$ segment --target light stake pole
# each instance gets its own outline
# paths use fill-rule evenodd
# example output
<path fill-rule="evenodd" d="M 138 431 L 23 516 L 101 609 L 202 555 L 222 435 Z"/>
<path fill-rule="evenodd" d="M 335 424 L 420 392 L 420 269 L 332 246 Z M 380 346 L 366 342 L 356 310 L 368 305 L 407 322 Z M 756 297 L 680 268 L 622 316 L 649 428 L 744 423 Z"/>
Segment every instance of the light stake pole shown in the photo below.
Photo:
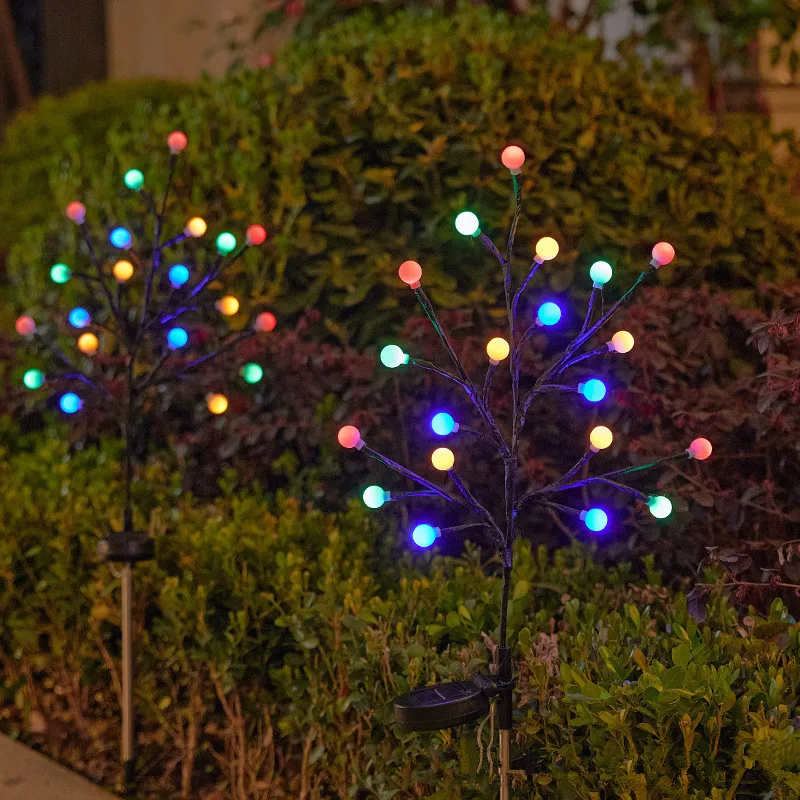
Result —
<path fill-rule="evenodd" d="M 379 508 L 387 502 L 421 497 L 447 503 L 455 515 L 470 521 L 443 528 L 420 522 L 412 529 L 412 540 L 425 549 L 445 534 L 480 529 L 483 545 L 488 543 L 499 554 L 503 573 L 498 645 L 494 653 L 494 673 L 488 676 L 478 674 L 467 680 L 422 687 L 395 700 L 395 719 L 401 731 L 423 731 L 449 728 L 482 718 L 489 712 L 491 698 L 495 697 L 500 749 L 500 799 L 510 798 L 511 741 L 514 679 L 512 649 L 508 643 L 508 611 L 518 517 L 536 507 L 576 517 L 593 533 L 604 531 L 610 520 L 604 508 L 575 506 L 560 497 L 588 487 L 599 487 L 624 493 L 646 504 L 654 518 L 665 518 L 673 510 L 669 498 L 648 494 L 624 483 L 626 477 L 681 459 L 705 460 L 711 453 L 711 444 L 704 438 L 695 439 L 685 451 L 642 464 L 582 478 L 593 458 L 612 444 L 614 433 L 605 425 L 596 425 L 589 433 L 585 454 L 557 480 L 542 486 L 525 486 L 520 479 L 520 445 L 533 401 L 564 393 L 577 393 L 593 406 L 607 395 L 607 385 L 596 376 L 577 385 L 566 377 L 571 368 L 604 354 L 629 352 L 635 344 L 632 335 L 619 330 L 605 343 L 586 349 L 648 275 L 674 260 L 675 249 L 665 241 L 654 245 L 649 266 L 608 310 L 602 310 L 603 286 L 613 277 L 611 264 L 598 260 L 589 269 L 593 287 L 580 331 L 562 353 L 553 356 L 539 376 L 522 376 L 521 363 L 525 347 L 535 333 L 545 333 L 560 322 L 563 310 L 553 301 L 542 302 L 534 314 L 520 308 L 526 291 L 540 268 L 558 255 L 559 245 L 548 235 L 536 242 L 535 255 L 524 280 L 514 288 L 511 271 L 517 225 L 522 209 L 521 188 L 517 177 L 526 158 L 521 148 L 509 145 L 500 158 L 512 175 L 514 212 L 504 253 L 481 230 L 477 215 L 467 210 L 457 215 L 454 226 L 460 234 L 479 240 L 501 265 L 509 339 L 495 337 L 487 343 L 488 366 L 482 386 L 473 381 L 462 364 L 421 284 L 423 269 L 415 260 L 403 261 L 398 271 L 401 281 L 412 289 L 438 336 L 450 363 L 448 368 L 411 356 L 396 344 L 386 345 L 379 354 L 383 366 L 393 369 L 407 364 L 433 372 L 465 393 L 477 415 L 477 424 L 466 427 L 444 411 L 434 414 L 430 425 L 436 436 L 457 436 L 492 447 L 494 456 L 503 462 L 503 514 L 490 510 L 471 492 L 455 469 L 455 455 L 449 447 L 438 447 L 431 453 L 431 465 L 450 479 L 443 487 L 367 445 L 357 427 L 347 424 L 338 431 L 338 441 L 344 448 L 360 450 L 421 487 L 421 491 L 394 493 L 377 486 L 367 487 L 362 498 L 369 508 Z M 490 389 L 498 367 L 507 360 L 511 399 L 510 417 L 501 421 L 492 409 Z"/>
<path fill-rule="evenodd" d="M 126 171 L 123 181 L 129 191 L 141 193 L 153 229 L 152 241 L 143 244 L 150 257 L 134 249 L 133 235 L 126 227 L 113 227 L 108 236 L 108 253 L 101 250 L 86 222 L 87 208 L 77 200 L 66 207 L 66 217 L 79 227 L 88 269 L 82 272 L 60 262 L 50 268 L 50 278 L 58 285 L 76 277 L 86 291 L 86 305 L 73 308 L 68 314 L 69 332 L 78 334 L 76 349 L 87 359 L 83 366 L 61 348 L 53 329 L 40 333 L 32 316 L 24 315 L 17 319 L 15 329 L 53 363 L 46 374 L 38 369 L 28 369 L 22 377 L 25 387 L 37 390 L 47 383 L 71 386 L 76 390 L 61 394 L 58 401 L 61 412 L 72 416 L 93 400 L 98 410 L 110 412 L 123 440 L 123 527 L 100 540 L 97 552 L 104 561 L 121 565 L 121 774 L 125 792 L 132 790 L 136 777 L 134 707 L 133 564 L 154 558 L 154 540 L 145 532 L 135 531 L 133 489 L 137 445 L 146 414 L 145 401 L 169 382 L 186 381 L 223 353 L 230 351 L 246 339 L 275 329 L 275 316 L 265 310 L 239 332 L 218 340 L 210 350 L 199 352 L 185 324 L 217 313 L 230 319 L 240 312 L 240 303 L 233 295 L 215 297 L 224 272 L 250 248 L 264 243 L 268 235 L 261 225 L 249 225 L 242 245 L 231 232 L 223 231 L 215 239 L 216 254 L 201 268 L 193 257 L 193 270 L 183 263 L 166 263 L 170 248 L 203 237 L 208 225 L 202 217 L 191 217 L 182 232 L 164 240 L 165 213 L 176 168 L 188 138 L 178 130 L 166 138 L 170 153 L 168 180 L 160 204 L 144 187 L 144 175 L 138 168 Z M 225 394 L 213 393 L 206 397 L 207 410 L 214 415 L 224 414 L 229 405 Z M 264 373 L 259 364 L 245 364 L 240 374 L 247 385 L 259 382 Z M 115 261 L 108 274 L 105 255 Z"/>

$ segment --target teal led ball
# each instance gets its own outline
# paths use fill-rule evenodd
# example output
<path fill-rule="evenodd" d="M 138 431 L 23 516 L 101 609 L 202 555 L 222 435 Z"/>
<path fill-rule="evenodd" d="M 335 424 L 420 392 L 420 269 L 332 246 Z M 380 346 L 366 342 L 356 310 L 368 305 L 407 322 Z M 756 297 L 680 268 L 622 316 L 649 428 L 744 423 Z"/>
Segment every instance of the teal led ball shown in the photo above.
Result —
<path fill-rule="evenodd" d="M 362 496 L 364 504 L 371 509 L 377 509 L 383 506 L 386 501 L 386 492 L 382 487 L 375 485 L 371 485 L 365 489 Z"/>
<path fill-rule="evenodd" d="M 135 191 L 139 191 L 144 184 L 144 175 L 139 169 L 130 169 L 125 174 L 123 179 L 126 186 L 128 188 Z"/>
<path fill-rule="evenodd" d="M 611 265 L 604 261 L 596 261 L 590 268 L 589 273 L 590 277 L 595 285 L 600 286 L 604 285 L 612 278 L 612 270 Z"/>
<path fill-rule="evenodd" d="M 463 211 L 456 216 L 455 223 L 456 230 L 461 234 L 465 236 L 474 236 L 478 234 L 480 224 L 478 218 L 473 212 L 467 211 Z"/>
<path fill-rule="evenodd" d="M 450 434 L 455 430 L 456 424 L 454 419 L 449 413 L 443 412 L 439 412 L 432 417 L 431 422 L 431 427 L 434 433 L 440 436 L 446 436 Z"/>
<path fill-rule="evenodd" d="M 65 284 L 69 279 L 71 274 L 71 270 L 66 264 L 60 263 L 55 263 L 50 270 L 50 277 L 53 282 L 57 284 Z"/>
<path fill-rule="evenodd" d="M 607 527 L 608 521 L 608 517 L 605 511 L 599 508 L 591 508 L 584 514 L 584 522 L 587 528 L 593 532 L 601 532 Z"/>
<path fill-rule="evenodd" d="M 38 389 L 44 384 L 45 376 L 43 372 L 37 369 L 29 369 L 24 374 L 22 380 L 25 387 L 32 390 Z"/>
<path fill-rule="evenodd" d="M 241 370 L 241 374 L 245 382 L 249 384 L 254 384 L 260 382 L 264 374 L 263 368 L 259 364 L 251 362 L 243 366 Z"/>
<path fill-rule="evenodd" d="M 228 232 L 221 232 L 216 239 L 216 245 L 218 252 L 222 255 L 226 255 L 233 251 L 237 244 L 235 236 Z"/>
<path fill-rule="evenodd" d="M 412 533 L 412 538 L 415 544 L 421 548 L 428 548 L 434 543 L 438 535 L 437 529 L 428 524 L 420 524 L 415 527 Z"/>
<path fill-rule="evenodd" d="M 665 496 L 652 496 L 647 500 L 651 515 L 658 519 L 664 519 L 670 515 L 673 507 L 671 501 Z"/>
<path fill-rule="evenodd" d="M 544 302 L 539 308 L 537 314 L 537 318 L 542 325 L 547 326 L 555 325 L 561 319 L 562 313 L 560 308 L 555 302 Z"/>
<path fill-rule="evenodd" d="M 398 345 L 387 345 L 381 350 L 380 359 L 383 365 L 389 368 L 395 368 L 408 363 L 409 358 Z"/>
<path fill-rule="evenodd" d="M 600 379 L 591 379 L 586 382 L 579 385 L 579 392 L 590 402 L 599 402 L 605 397 L 607 392 L 605 384 Z"/>

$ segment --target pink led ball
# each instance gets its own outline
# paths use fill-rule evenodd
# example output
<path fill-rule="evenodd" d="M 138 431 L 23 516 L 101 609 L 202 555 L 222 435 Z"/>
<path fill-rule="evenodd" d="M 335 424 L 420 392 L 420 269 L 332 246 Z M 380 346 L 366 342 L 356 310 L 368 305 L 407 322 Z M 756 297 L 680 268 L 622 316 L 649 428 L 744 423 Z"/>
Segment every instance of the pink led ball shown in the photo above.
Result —
<path fill-rule="evenodd" d="M 36 325 L 34 319 L 26 315 L 18 317 L 15 323 L 15 329 L 19 335 L 26 336 L 32 335 L 36 330 Z"/>
<path fill-rule="evenodd" d="M 246 241 L 249 246 L 257 246 L 262 244 L 267 238 L 267 231 L 262 225 L 255 224 L 248 227 L 246 233 Z"/>
<path fill-rule="evenodd" d="M 698 460 L 706 460 L 712 454 L 712 445 L 709 440 L 702 438 L 698 438 L 693 440 L 688 449 L 690 456 Z"/>
<path fill-rule="evenodd" d="M 277 321 L 275 316 L 269 312 L 263 312 L 257 315 L 255 323 L 255 329 L 260 332 L 270 332 L 276 327 Z"/>
<path fill-rule="evenodd" d="M 652 258 L 661 266 L 671 263 L 675 256 L 675 250 L 673 246 L 666 242 L 659 242 L 653 247 L 652 254 Z"/>
<path fill-rule="evenodd" d="M 420 281 L 422 274 L 422 267 L 415 261 L 409 260 L 402 263 L 399 268 L 398 273 L 401 280 L 406 284 L 412 288 L 418 288 L 420 285 Z"/>
<path fill-rule="evenodd" d="M 72 201 L 67 205 L 65 213 L 68 219 L 77 224 L 81 224 L 85 221 L 86 213 L 86 207 L 80 201 Z"/>
<path fill-rule="evenodd" d="M 356 448 L 361 441 L 360 431 L 354 426 L 348 425 L 341 428 L 338 433 L 337 438 L 340 445 L 348 449 Z"/>
<path fill-rule="evenodd" d="M 512 171 L 518 171 L 522 166 L 525 160 L 525 155 L 523 150 L 517 146 L 512 145 L 507 147 L 502 151 L 501 160 L 505 167 Z"/>
<path fill-rule="evenodd" d="M 177 155 L 185 149 L 188 143 L 188 139 L 184 133 L 179 131 L 174 131 L 167 136 L 167 141 L 170 151 L 173 155 Z"/>

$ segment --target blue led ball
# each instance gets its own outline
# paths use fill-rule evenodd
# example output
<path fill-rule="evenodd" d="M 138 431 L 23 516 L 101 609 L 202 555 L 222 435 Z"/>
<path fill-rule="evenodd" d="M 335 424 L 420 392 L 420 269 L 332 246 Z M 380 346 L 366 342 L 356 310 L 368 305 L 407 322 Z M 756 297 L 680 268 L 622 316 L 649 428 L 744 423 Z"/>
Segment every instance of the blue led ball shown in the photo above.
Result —
<path fill-rule="evenodd" d="M 428 524 L 420 524 L 415 527 L 412 533 L 412 538 L 415 544 L 421 548 L 426 548 L 431 546 L 435 541 L 438 535 L 437 529 Z"/>
<path fill-rule="evenodd" d="M 76 328 L 82 328 L 86 326 L 90 323 L 90 316 L 88 311 L 84 308 L 80 307 L 76 307 L 70 312 L 68 317 L 70 325 Z"/>
<path fill-rule="evenodd" d="M 371 485 L 364 490 L 362 497 L 364 502 L 367 507 L 374 509 L 382 507 L 386 501 L 386 492 L 382 487 L 375 485 Z"/>
<path fill-rule="evenodd" d="M 176 327 L 169 330 L 167 334 L 167 339 L 170 349 L 178 349 L 186 345 L 188 341 L 188 333 L 182 328 Z"/>
<path fill-rule="evenodd" d="M 584 522 L 587 528 L 593 532 L 600 532 L 604 530 L 608 523 L 608 517 L 605 511 L 599 508 L 592 508 L 585 512 L 584 518 Z"/>
<path fill-rule="evenodd" d="M 586 382 L 579 385 L 579 392 L 590 402 L 600 402 L 606 395 L 606 386 L 600 379 L 591 379 Z"/>
<path fill-rule="evenodd" d="M 82 401 L 76 393 L 68 392 L 61 396 L 59 403 L 61 409 L 64 413 L 71 414 L 76 413 L 82 406 Z"/>
<path fill-rule="evenodd" d="M 455 429 L 456 425 L 455 421 L 451 415 L 445 412 L 439 412 L 433 416 L 430 423 L 433 432 L 440 436 L 445 436 L 451 434 Z"/>
<path fill-rule="evenodd" d="M 537 318 L 542 325 L 547 326 L 555 325 L 561 319 L 562 313 L 560 308 L 555 302 L 544 302 L 539 308 L 537 314 Z"/>
<path fill-rule="evenodd" d="M 132 242 L 132 237 L 130 232 L 126 229 L 122 227 L 117 227 L 112 230 L 109 237 L 111 244 L 118 249 L 126 249 L 130 247 Z"/>
<path fill-rule="evenodd" d="M 168 275 L 170 283 L 174 288 L 178 288 L 184 285 L 189 280 L 190 274 L 188 268 L 182 264 L 176 264 L 170 268 Z"/>

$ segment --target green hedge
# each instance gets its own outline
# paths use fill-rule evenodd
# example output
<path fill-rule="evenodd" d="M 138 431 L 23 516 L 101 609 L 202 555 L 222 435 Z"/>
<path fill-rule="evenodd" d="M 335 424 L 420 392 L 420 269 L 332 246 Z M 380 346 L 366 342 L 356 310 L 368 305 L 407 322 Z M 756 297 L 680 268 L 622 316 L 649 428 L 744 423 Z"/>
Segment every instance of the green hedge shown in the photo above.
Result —
<path fill-rule="evenodd" d="M 417 684 L 463 676 L 487 661 L 482 635 L 497 636 L 499 581 L 472 550 L 462 558 L 398 556 L 385 532 L 379 532 L 355 511 L 335 516 L 301 508 L 291 499 L 224 491 L 218 501 L 204 504 L 182 494 L 167 470 L 153 466 L 152 492 L 139 497 L 157 539 L 157 561 L 136 567 L 137 685 L 142 782 L 138 797 L 291 798 L 492 798 L 497 791 L 486 776 L 498 753 L 488 749 L 490 726 L 426 735 L 400 735 L 393 729 L 389 699 Z M 668 593 L 646 562 L 647 583 L 637 582 L 628 568 L 600 569 L 580 547 L 550 555 L 518 546 L 510 626 L 520 660 L 518 745 L 532 755 L 538 774 L 515 792 L 517 798 L 695 798 L 796 797 L 800 790 L 800 733 L 796 732 L 799 630 L 778 600 L 766 619 L 740 619 L 721 599 L 714 600 L 702 625 L 688 616 L 685 597 Z M 20 735 L 102 783 L 113 784 L 118 733 L 119 634 L 118 583 L 112 568 L 95 563 L 94 546 L 119 507 L 118 448 L 112 444 L 70 451 L 56 431 L 26 438 L 5 421 L 0 432 L 0 717 L 3 730 Z"/>
<path fill-rule="evenodd" d="M 562 289 L 598 255 L 614 262 L 621 280 L 644 263 L 654 240 L 667 237 L 677 245 L 680 283 L 721 285 L 754 299 L 759 279 L 781 280 L 791 275 L 800 254 L 800 214 L 788 183 L 795 162 L 778 163 L 774 138 L 761 121 L 741 117 L 722 122 L 708 116 L 689 92 L 634 63 L 602 62 L 599 43 L 552 29 L 546 17 L 515 18 L 469 6 L 451 15 L 405 12 L 380 23 L 357 15 L 311 41 L 293 43 L 269 71 L 236 71 L 217 81 L 202 81 L 173 107 L 134 109 L 121 120 L 113 120 L 106 135 L 67 150 L 46 203 L 48 211 L 80 194 L 89 200 L 91 218 L 105 223 L 128 215 L 137 199 L 124 201 L 120 176 L 132 165 L 142 166 L 152 187 L 164 176 L 163 138 L 176 126 L 189 133 L 192 172 L 178 183 L 184 201 L 171 209 L 170 228 L 180 228 L 189 212 L 207 214 L 213 229 L 224 220 L 240 226 L 257 217 L 270 227 L 274 244 L 265 262 L 255 257 L 244 266 L 254 276 L 253 293 L 288 313 L 313 305 L 322 310 L 329 332 L 357 344 L 366 343 L 401 322 L 414 298 L 396 292 L 396 264 L 411 255 L 425 264 L 425 283 L 436 303 L 460 307 L 492 301 L 499 289 L 496 272 L 474 241 L 453 236 L 453 215 L 467 205 L 478 212 L 491 235 L 499 234 L 509 220 L 510 180 L 498 161 L 500 149 L 511 140 L 523 144 L 528 154 L 523 183 L 528 200 L 520 229 L 520 270 L 530 256 L 531 240 L 545 233 L 559 237 L 563 253 L 549 271 L 552 288 Z M 61 256 L 73 231 L 56 216 L 49 226 L 22 229 L 10 265 L 20 306 L 33 306 L 44 289 L 48 265 Z"/>

